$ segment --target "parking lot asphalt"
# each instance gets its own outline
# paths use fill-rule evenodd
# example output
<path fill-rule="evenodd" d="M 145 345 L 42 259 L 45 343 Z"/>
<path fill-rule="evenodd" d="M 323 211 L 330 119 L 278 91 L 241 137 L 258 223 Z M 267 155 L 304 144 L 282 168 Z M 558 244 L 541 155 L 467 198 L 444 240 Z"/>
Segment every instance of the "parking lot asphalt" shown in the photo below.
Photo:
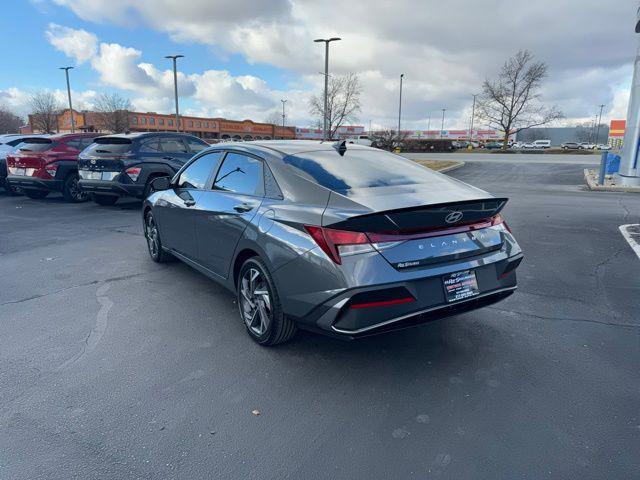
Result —
<path fill-rule="evenodd" d="M 600 163 L 601 156 L 597 154 L 568 154 L 530 153 L 506 153 L 508 154 L 485 152 L 469 152 L 457 151 L 455 152 L 433 153 L 402 153 L 402 155 L 415 160 L 443 160 L 488 163 L 486 162 L 499 163 L 519 164 L 523 163 L 544 164 L 562 164 L 581 165 L 587 167 L 601 164 Z"/>
<path fill-rule="evenodd" d="M 290 343 L 274 348 L 259 348 L 245 333 L 232 295 L 180 262 L 157 266 L 147 256 L 137 201 L 106 208 L 89 203 L 71 206 L 55 196 L 41 201 L 0 195 L 0 479 L 138 478 L 305 479 L 325 478 L 578 479 L 635 478 L 640 470 L 640 371 L 640 262 L 618 231 L 618 225 L 639 222 L 640 195 L 583 191 L 581 165 L 473 162 L 451 175 L 511 199 L 504 214 L 527 255 L 518 272 L 520 290 L 496 306 L 399 332 L 349 343 L 302 332 Z"/>

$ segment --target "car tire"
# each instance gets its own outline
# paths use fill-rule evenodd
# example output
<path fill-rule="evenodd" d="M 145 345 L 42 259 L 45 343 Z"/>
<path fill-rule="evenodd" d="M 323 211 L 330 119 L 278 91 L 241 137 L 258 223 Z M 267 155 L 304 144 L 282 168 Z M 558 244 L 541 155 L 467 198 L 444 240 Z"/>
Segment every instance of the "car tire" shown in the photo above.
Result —
<path fill-rule="evenodd" d="M 270 273 L 264 262 L 258 257 L 251 257 L 244 263 L 239 272 L 237 284 L 237 299 L 240 316 L 251 338 L 259 344 L 265 346 L 271 346 L 288 341 L 296 334 L 297 328 L 294 322 L 283 313 L 277 289 Z"/>
<path fill-rule="evenodd" d="M 111 195 L 102 195 L 94 194 L 93 197 L 93 201 L 99 205 L 104 206 L 112 206 L 117 202 L 119 197 Z"/>
<path fill-rule="evenodd" d="M 162 245 L 159 229 L 152 212 L 149 209 L 144 216 L 144 234 L 147 244 L 149 253 L 153 261 L 157 263 L 166 263 L 173 260 L 174 258 L 171 254 L 165 251 Z"/>
<path fill-rule="evenodd" d="M 63 187 L 62 193 L 65 201 L 74 203 L 78 203 L 83 202 L 88 200 L 88 195 L 84 192 L 82 190 L 79 184 L 79 177 L 77 173 L 70 173 L 66 178 L 64 182 Z"/>
<path fill-rule="evenodd" d="M 30 198 L 33 199 L 43 199 L 48 196 L 49 192 L 44 190 L 25 190 L 25 195 Z"/>
<path fill-rule="evenodd" d="M 12 196 L 16 196 L 20 195 L 20 192 L 14 187 L 7 182 L 5 181 L 3 186 L 7 195 Z"/>

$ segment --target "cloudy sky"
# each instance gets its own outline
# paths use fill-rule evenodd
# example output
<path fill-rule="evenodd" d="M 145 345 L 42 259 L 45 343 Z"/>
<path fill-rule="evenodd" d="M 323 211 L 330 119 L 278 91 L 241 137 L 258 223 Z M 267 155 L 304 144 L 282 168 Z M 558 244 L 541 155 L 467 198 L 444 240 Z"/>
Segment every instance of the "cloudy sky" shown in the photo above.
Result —
<path fill-rule="evenodd" d="M 6 35 L 0 46 L 4 65 L 0 77 L 0 104 L 24 114 L 29 93 L 45 88 L 65 99 L 64 73 L 56 67 L 70 65 L 75 106 L 88 109 L 99 92 L 117 92 L 130 99 L 137 111 L 171 112 L 173 79 L 167 54 L 185 54 L 178 67 L 182 111 L 192 114 L 239 119 L 264 120 L 280 108 L 280 99 L 287 99 L 288 123 L 306 127 L 314 122 L 308 111 L 308 97 L 322 88 L 323 48 L 312 39 L 339 35 L 343 41 L 332 44 L 330 62 L 332 74 L 358 73 L 363 85 L 363 107 L 358 123 L 378 127 L 393 126 L 397 120 L 399 73 L 405 73 L 403 93 L 403 126 L 419 129 L 439 128 L 442 107 L 447 109 L 445 128 L 467 128 L 472 94 L 478 92 L 484 78 L 494 76 L 506 58 L 526 47 L 550 67 L 543 93 L 545 102 L 561 107 L 569 124 L 591 120 L 601 104 L 605 104 L 605 118 L 624 118 L 638 36 L 633 31 L 638 0 L 371 0 L 367 1 L 257 0 L 4 0 L 0 28 Z"/>

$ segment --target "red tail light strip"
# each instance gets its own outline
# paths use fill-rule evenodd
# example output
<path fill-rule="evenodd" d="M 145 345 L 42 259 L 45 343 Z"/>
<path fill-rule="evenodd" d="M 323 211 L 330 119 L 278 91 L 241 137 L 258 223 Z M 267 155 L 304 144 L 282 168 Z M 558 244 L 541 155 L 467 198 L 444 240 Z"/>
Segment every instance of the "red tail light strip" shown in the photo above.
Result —
<path fill-rule="evenodd" d="M 402 298 L 382 301 L 359 303 L 350 305 L 349 309 L 358 309 L 387 306 L 403 304 L 414 302 L 416 300 L 412 297 L 406 297 Z"/>

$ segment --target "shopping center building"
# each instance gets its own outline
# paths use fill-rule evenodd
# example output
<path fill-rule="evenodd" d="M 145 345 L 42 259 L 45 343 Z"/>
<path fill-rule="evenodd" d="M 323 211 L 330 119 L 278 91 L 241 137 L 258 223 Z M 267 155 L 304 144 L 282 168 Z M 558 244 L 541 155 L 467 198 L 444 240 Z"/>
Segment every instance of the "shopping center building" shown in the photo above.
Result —
<path fill-rule="evenodd" d="M 180 125 L 177 130 L 174 115 L 162 114 L 151 112 L 128 112 L 128 125 L 131 132 L 179 131 L 191 134 L 210 141 L 229 140 L 295 139 L 295 127 L 283 126 L 246 120 L 238 121 L 219 118 L 210 118 L 190 116 L 180 116 Z M 105 131 L 102 125 L 101 116 L 98 112 L 72 110 L 74 123 L 76 131 L 98 132 Z M 71 131 L 71 117 L 70 110 L 68 109 L 58 115 L 56 133 L 67 133 Z M 21 133 L 39 133 L 35 115 L 29 115 L 29 123 L 21 129 Z"/>

